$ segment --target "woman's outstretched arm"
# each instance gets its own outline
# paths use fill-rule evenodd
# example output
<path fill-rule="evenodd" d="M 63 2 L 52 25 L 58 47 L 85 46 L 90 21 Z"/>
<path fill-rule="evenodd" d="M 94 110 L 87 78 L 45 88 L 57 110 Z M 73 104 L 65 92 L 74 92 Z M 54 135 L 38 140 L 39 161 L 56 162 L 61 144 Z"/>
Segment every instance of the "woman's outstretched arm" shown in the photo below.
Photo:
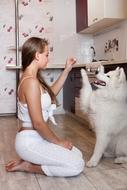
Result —
<path fill-rule="evenodd" d="M 76 62 L 76 59 L 74 58 L 68 58 L 66 62 L 65 68 L 61 74 L 55 82 L 51 87 L 51 88 L 55 95 L 57 95 L 62 88 L 67 78 L 67 77 L 73 66 L 73 64 L 77 63 Z"/>

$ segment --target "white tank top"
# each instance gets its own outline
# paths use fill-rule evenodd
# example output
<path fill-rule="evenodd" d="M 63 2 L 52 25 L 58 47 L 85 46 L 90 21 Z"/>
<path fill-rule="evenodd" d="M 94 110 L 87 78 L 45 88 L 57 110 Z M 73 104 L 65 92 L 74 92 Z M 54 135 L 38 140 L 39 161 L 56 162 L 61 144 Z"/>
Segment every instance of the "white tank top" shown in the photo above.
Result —
<path fill-rule="evenodd" d="M 53 112 L 56 108 L 56 104 L 52 104 L 51 102 L 51 98 L 49 94 L 47 92 L 43 93 L 41 91 L 41 103 L 42 111 L 42 115 L 45 121 L 47 121 L 49 119 L 54 123 L 52 124 L 56 125 L 55 118 L 54 120 Z M 29 113 L 28 109 L 27 104 L 24 104 L 19 101 L 19 98 L 18 100 L 18 117 L 22 122 L 23 127 L 32 127 L 32 123 Z M 18 91 L 23 81 L 28 78 L 32 78 L 32 76 L 31 76 L 24 78 L 21 82 L 18 89 Z"/>

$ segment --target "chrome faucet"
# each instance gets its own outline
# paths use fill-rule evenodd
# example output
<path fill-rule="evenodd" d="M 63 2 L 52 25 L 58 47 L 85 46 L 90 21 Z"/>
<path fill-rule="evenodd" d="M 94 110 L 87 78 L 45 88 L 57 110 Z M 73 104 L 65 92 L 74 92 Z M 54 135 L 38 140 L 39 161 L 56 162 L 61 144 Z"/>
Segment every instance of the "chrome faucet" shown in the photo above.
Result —
<path fill-rule="evenodd" d="M 89 47 L 93 50 L 93 57 L 92 62 L 97 60 L 94 59 L 96 55 L 95 48 L 93 46 Z"/>

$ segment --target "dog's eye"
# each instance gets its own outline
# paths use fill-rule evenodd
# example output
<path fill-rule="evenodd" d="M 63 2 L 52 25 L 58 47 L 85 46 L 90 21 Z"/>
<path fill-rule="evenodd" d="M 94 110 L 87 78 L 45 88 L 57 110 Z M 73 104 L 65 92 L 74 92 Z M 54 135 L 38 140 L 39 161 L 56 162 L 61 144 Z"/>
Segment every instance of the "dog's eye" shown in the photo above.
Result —
<path fill-rule="evenodd" d="M 107 75 L 108 78 L 111 78 L 109 77 L 111 76 Z"/>

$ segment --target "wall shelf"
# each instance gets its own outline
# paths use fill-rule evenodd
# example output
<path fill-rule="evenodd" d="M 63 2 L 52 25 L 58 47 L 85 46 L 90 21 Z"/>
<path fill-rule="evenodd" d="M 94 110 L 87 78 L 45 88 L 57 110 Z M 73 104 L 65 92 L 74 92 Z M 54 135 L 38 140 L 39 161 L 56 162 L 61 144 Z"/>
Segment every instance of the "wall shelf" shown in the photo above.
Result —
<path fill-rule="evenodd" d="M 8 70 L 19 69 L 23 68 L 19 65 L 20 66 L 16 65 L 13 65 L 10 64 L 6 65 L 6 69 Z"/>

